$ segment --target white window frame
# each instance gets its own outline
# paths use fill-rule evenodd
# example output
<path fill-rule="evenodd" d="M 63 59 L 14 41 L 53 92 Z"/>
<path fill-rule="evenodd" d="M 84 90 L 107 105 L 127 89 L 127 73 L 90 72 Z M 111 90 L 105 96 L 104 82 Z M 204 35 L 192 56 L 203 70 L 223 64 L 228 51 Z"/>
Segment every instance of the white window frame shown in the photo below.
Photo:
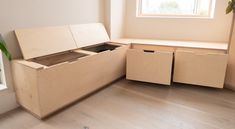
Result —
<path fill-rule="evenodd" d="M 2 56 L 2 54 L 0 51 L 0 68 L 1 70 L 0 75 L 1 73 L 0 77 L 1 81 L 0 82 L 0 91 L 8 89 L 7 88 L 6 83 L 5 72 L 4 68 L 4 64 Z"/>
<path fill-rule="evenodd" d="M 143 14 L 142 11 L 142 0 L 137 0 L 136 3 L 137 1 L 136 10 L 136 17 L 143 18 L 199 18 L 208 19 L 212 19 L 214 18 L 214 14 L 215 8 L 216 0 L 210 0 L 210 5 L 209 9 L 210 13 L 209 11 L 208 15 L 204 16 L 200 15 L 195 15 L 185 14 L 181 14 L 177 15 L 177 14 L 172 15 L 166 14 Z M 195 13 L 196 14 L 198 8 L 195 7 Z M 194 0 L 198 3 L 199 0 Z M 197 6 L 199 5 L 194 5 Z"/>

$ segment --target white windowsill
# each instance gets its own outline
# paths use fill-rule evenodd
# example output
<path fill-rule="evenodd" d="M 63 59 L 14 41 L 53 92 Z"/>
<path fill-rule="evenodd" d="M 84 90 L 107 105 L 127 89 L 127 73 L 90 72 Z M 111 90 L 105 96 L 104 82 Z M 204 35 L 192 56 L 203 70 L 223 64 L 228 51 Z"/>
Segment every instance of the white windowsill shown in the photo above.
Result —
<path fill-rule="evenodd" d="M 5 85 L 1 84 L 0 85 L 0 91 L 8 89 L 7 88 Z"/>
<path fill-rule="evenodd" d="M 141 15 L 136 15 L 136 18 L 154 18 L 158 19 L 156 18 L 163 19 L 201 19 L 210 20 L 214 19 L 214 15 L 213 17 L 207 16 L 209 17 L 192 16 L 161 16 L 157 15 L 155 16 Z"/>

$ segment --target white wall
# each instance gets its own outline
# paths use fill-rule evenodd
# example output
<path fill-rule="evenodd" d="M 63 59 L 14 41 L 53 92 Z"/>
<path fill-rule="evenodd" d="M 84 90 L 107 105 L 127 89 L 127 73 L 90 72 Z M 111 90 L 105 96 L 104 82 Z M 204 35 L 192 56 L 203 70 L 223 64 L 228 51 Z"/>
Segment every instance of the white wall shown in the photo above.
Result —
<path fill-rule="evenodd" d="M 105 21 L 107 30 L 109 34 L 111 39 L 116 39 L 123 38 L 124 34 L 125 20 L 126 8 L 126 0 L 106 0 L 105 7 L 105 16 L 106 20 Z"/>
<path fill-rule="evenodd" d="M 124 35 L 124 27 L 126 26 L 124 26 L 126 10 L 126 0 L 112 0 L 111 5 L 111 35 L 111 39 L 118 39 L 123 37 Z"/>
<path fill-rule="evenodd" d="M 104 4 L 105 0 L 1 0 L 0 17 L 0 32 L 3 36 L 6 42 L 8 47 L 13 55 L 14 58 L 18 58 L 22 56 L 17 42 L 15 36 L 13 32 L 14 29 L 35 27 L 46 26 L 53 26 L 70 24 L 74 24 L 96 22 L 104 22 Z M 4 58 L 4 62 L 6 77 L 6 81 L 7 85 L 10 89 L 8 91 L 0 92 L 0 95 L 4 95 L 6 99 L 8 94 L 11 99 L 12 93 L 14 93 L 12 89 L 13 85 L 11 75 L 11 71 L 9 62 Z M 0 106 L 5 105 L 3 109 L 0 108 L 0 114 L 2 111 L 1 110 L 10 109 L 14 104 L 16 100 L 9 99 L 9 108 L 7 108 L 6 101 L 3 101 L 3 99 L 0 99 Z"/>
<path fill-rule="evenodd" d="M 207 41 L 227 42 L 229 38 L 229 33 L 231 24 L 231 20 L 232 16 L 230 15 L 225 15 L 225 9 L 229 0 L 217 0 L 216 4 L 215 15 L 214 19 L 190 19 L 180 18 L 176 19 L 162 18 L 136 18 L 136 0 L 126 0 L 127 2 L 126 10 L 125 37 L 134 38 L 146 38 L 159 39 L 182 40 Z"/>
<path fill-rule="evenodd" d="M 105 16 L 105 20 L 104 23 L 105 21 L 105 26 L 108 34 L 109 34 L 110 37 L 111 33 L 111 1 L 113 0 L 105 0 L 105 14 L 104 12 Z"/>
<path fill-rule="evenodd" d="M 0 114 L 2 114 L 9 111 L 14 109 L 15 108 L 19 106 L 16 104 L 16 99 L 15 99 L 16 97 L 14 92 L 4 91 L 3 90 L 0 94 Z"/>

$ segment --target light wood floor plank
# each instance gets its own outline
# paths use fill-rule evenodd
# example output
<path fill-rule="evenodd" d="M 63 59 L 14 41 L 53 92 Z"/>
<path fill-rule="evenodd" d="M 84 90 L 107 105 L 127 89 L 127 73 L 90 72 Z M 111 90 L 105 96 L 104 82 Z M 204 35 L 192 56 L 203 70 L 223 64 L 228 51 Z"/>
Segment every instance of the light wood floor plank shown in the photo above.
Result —
<path fill-rule="evenodd" d="M 235 92 L 228 90 L 223 90 L 201 87 L 179 84 L 175 84 L 171 87 L 147 83 L 128 81 L 124 79 L 118 81 L 101 91 L 84 100 L 77 103 L 54 115 L 47 119 L 42 121 L 35 118 L 31 115 L 20 108 L 0 117 L 0 129 L 84 129 L 84 127 L 89 127 L 89 129 L 235 129 Z"/>

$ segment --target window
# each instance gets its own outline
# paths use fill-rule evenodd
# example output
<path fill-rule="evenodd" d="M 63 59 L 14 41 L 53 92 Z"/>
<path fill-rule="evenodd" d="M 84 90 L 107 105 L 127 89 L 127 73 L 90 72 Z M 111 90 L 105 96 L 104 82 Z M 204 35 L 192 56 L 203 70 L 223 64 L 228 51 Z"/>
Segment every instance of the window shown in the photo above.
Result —
<path fill-rule="evenodd" d="M 2 60 L 2 55 L 0 52 L 0 91 L 6 89 L 7 88 L 4 81 L 5 75 L 4 77 L 4 72 Z"/>
<path fill-rule="evenodd" d="M 209 18 L 213 18 L 215 5 L 215 0 L 138 0 L 137 9 L 137 16 L 140 17 L 196 17 Z"/>
<path fill-rule="evenodd" d="M 5 80 L 6 82 L 5 78 L 5 74 L 3 62 L 2 53 L 0 49 L 0 91 L 3 90 L 4 90 L 8 87 L 6 87 L 6 83 Z M 2 42 L 3 39 L 1 33 L 0 35 L 0 39 Z"/>

